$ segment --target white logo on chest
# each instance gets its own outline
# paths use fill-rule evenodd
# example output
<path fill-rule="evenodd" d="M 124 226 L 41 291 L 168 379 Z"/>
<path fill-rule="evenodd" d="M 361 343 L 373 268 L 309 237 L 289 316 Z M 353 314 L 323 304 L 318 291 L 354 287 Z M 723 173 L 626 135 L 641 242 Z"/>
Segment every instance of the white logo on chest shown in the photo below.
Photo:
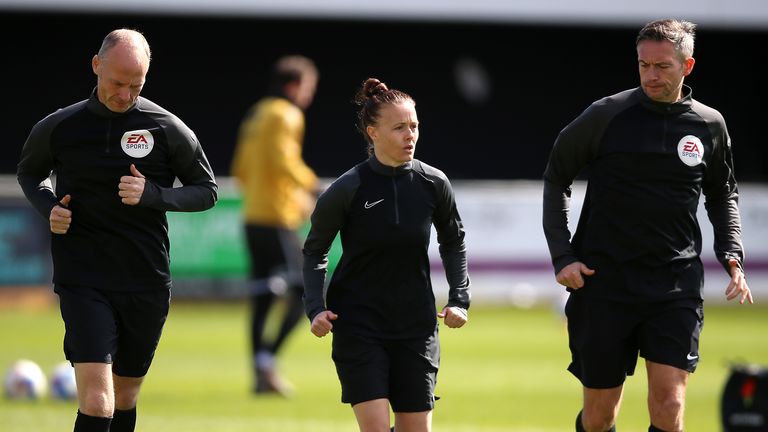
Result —
<path fill-rule="evenodd" d="M 704 149 L 701 141 L 698 137 L 691 135 L 687 135 L 680 140 L 677 147 L 678 155 L 682 162 L 690 167 L 698 165 L 702 162 L 703 152 Z"/>
<path fill-rule="evenodd" d="M 154 144 L 154 139 L 151 133 L 147 130 L 134 130 L 132 131 L 128 131 L 124 133 L 121 139 L 121 146 L 124 152 L 128 155 L 135 158 L 142 158 L 148 155 L 152 151 Z"/>
<path fill-rule="evenodd" d="M 367 200 L 364 204 L 364 208 L 366 209 L 369 209 L 373 207 L 383 201 L 385 199 L 380 199 L 380 200 L 369 203 Z"/>

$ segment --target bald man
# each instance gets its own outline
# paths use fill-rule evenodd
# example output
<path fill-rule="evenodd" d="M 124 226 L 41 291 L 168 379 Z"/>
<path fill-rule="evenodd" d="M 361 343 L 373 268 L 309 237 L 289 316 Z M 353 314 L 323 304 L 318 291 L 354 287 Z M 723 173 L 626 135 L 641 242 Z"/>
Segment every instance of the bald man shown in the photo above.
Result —
<path fill-rule="evenodd" d="M 78 393 L 78 411 L 73 431 L 125 432 L 135 430 L 136 406 L 141 385 L 152 361 L 169 309 L 171 284 L 168 230 L 165 211 L 201 211 L 211 208 L 217 200 L 217 187 L 210 165 L 194 133 L 176 116 L 140 95 L 150 66 L 151 52 L 145 37 L 135 30 L 117 29 L 108 34 L 91 63 L 98 82 L 89 98 L 53 112 L 34 126 L 23 148 L 17 171 L 18 181 L 28 200 L 50 224 L 54 292 L 59 296 L 61 313 L 65 326 L 64 353 L 75 369 Z M 177 177 L 181 186 L 173 187 Z M 55 175 L 55 188 L 50 179 Z"/>

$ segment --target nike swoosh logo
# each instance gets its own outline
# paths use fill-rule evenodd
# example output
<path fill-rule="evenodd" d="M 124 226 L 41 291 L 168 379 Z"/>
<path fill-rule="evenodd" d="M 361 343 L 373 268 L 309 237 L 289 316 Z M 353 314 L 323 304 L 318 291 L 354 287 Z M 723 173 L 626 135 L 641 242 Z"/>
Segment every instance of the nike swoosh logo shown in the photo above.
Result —
<path fill-rule="evenodd" d="M 689 353 L 690 354 L 687 354 L 686 358 L 689 360 L 694 360 L 698 358 L 700 356 L 696 355 L 693 355 Z"/>
<path fill-rule="evenodd" d="M 367 200 L 364 204 L 364 208 L 366 209 L 369 209 L 376 205 L 384 200 L 385 199 L 380 199 L 380 200 L 370 203 L 369 204 Z"/>

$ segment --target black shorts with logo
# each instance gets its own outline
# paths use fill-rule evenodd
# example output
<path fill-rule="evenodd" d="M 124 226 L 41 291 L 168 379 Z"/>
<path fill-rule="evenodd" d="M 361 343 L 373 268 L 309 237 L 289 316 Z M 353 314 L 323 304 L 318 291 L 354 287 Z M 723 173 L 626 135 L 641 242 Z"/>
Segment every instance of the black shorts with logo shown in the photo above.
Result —
<path fill-rule="evenodd" d="M 569 344 L 572 356 L 572 360 L 568 368 L 587 388 L 612 388 L 621 385 L 628 375 L 633 375 L 638 355 L 649 361 L 672 366 L 693 373 L 699 361 L 699 338 L 703 324 L 703 301 L 696 298 L 684 298 L 663 302 L 641 303 L 625 303 L 584 296 L 572 292 L 565 307 L 568 322 Z"/>
<path fill-rule="evenodd" d="M 61 314 L 65 325 L 64 350 L 67 360 L 73 363 L 95 362 L 100 363 L 113 363 L 113 374 L 125 377 L 141 377 L 146 375 L 151 363 L 169 311 L 170 299 L 170 290 L 166 289 L 138 292 L 114 292 L 79 286 L 56 284 L 54 290 L 59 296 Z"/>
<path fill-rule="evenodd" d="M 433 410 L 435 399 L 434 392 L 440 359 L 440 351 L 437 327 L 434 332 L 424 337 L 399 340 L 384 339 L 339 333 L 333 333 L 332 354 L 342 389 L 341 402 L 353 405 L 358 403 L 383 398 L 388 400 L 394 412 L 418 412 Z"/>

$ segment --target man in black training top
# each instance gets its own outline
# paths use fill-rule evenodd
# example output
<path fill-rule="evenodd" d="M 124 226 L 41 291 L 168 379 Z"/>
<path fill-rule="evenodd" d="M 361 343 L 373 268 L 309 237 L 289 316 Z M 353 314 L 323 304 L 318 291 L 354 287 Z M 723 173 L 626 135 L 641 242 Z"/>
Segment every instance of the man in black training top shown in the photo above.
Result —
<path fill-rule="evenodd" d="M 151 57 L 148 43 L 142 34 L 134 30 L 118 29 L 107 35 L 91 63 L 98 82 L 90 98 L 52 113 L 34 126 L 23 148 L 18 169 L 18 180 L 29 201 L 51 224 L 54 291 L 59 295 L 62 318 L 65 324 L 64 352 L 75 368 L 79 408 L 74 428 L 78 432 L 88 431 L 113 432 L 134 431 L 137 399 L 142 381 L 150 366 L 169 308 L 171 281 L 169 266 L 169 242 L 165 211 L 201 211 L 211 208 L 217 200 L 217 185 L 206 157 L 193 132 L 173 114 L 139 95 L 144 84 Z M 183 186 L 173 187 L 177 177 Z M 55 177 L 55 190 L 51 181 L 52 173 Z"/>
<path fill-rule="evenodd" d="M 645 359 L 648 378 L 649 431 L 682 432 L 685 391 L 689 373 L 694 371 L 699 359 L 699 337 L 703 321 L 701 235 L 696 215 L 701 191 L 706 197 L 706 208 L 714 230 L 715 255 L 732 278 L 725 292 L 726 299 L 753 302 L 743 271 L 743 252 L 730 140 L 721 113 L 693 99 L 691 88 L 682 84 L 693 68 L 694 24 L 685 21 L 662 20 L 649 23 L 640 31 L 636 41 L 641 86 L 597 101 L 559 133 L 544 174 L 543 225 L 558 282 L 571 291 L 566 308 L 572 362 L 568 369 L 584 384 L 583 408 L 576 419 L 576 431 L 614 431 L 626 376 L 633 374 L 638 354 Z M 588 184 L 582 211 L 573 239 L 567 227 L 571 182 L 583 171 Z"/>

